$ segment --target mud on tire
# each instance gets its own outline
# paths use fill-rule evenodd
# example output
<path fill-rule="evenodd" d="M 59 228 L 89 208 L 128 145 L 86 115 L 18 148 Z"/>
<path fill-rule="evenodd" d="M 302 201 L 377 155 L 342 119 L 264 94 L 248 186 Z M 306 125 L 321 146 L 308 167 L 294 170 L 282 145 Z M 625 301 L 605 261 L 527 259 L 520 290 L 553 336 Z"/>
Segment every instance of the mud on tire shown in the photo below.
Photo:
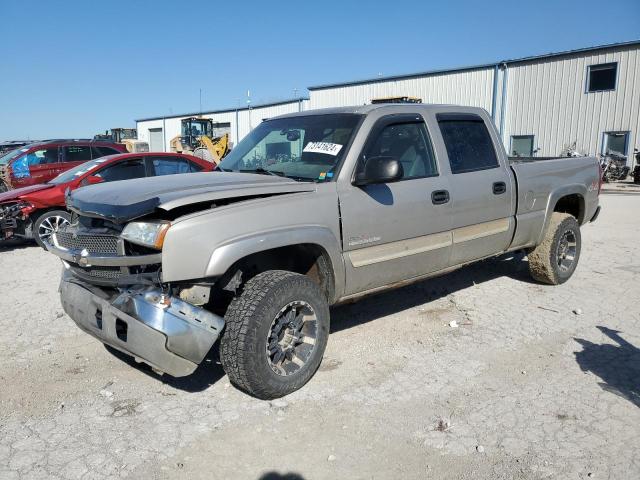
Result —
<path fill-rule="evenodd" d="M 554 212 L 551 218 L 543 239 L 542 243 L 528 253 L 529 269 L 532 277 L 539 282 L 555 285 L 562 284 L 572 276 L 578 263 L 581 249 L 581 236 L 578 222 L 572 215 L 564 213 Z"/>
<path fill-rule="evenodd" d="M 284 396 L 300 388 L 308 382 L 320 365 L 329 335 L 330 319 L 328 303 L 317 284 L 305 276 L 287 271 L 272 270 L 257 275 L 246 283 L 242 293 L 231 302 L 225 315 L 225 328 L 220 344 L 220 357 L 222 365 L 230 380 L 236 387 L 260 399 L 272 399 Z"/>

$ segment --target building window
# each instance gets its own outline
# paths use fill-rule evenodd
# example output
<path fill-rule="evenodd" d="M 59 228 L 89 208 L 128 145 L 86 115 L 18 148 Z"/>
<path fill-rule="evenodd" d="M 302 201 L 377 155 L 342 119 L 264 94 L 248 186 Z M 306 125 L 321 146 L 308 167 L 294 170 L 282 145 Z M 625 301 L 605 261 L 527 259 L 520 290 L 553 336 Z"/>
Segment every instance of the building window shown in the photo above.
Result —
<path fill-rule="evenodd" d="M 605 132 L 603 136 L 603 140 L 601 154 L 608 155 L 612 153 L 616 154 L 615 153 L 626 156 L 628 147 L 629 132 Z"/>
<path fill-rule="evenodd" d="M 511 156 L 516 157 L 532 157 L 534 152 L 534 135 L 516 135 L 511 137 L 511 145 L 510 152 Z"/>
<path fill-rule="evenodd" d="M 608 64 L 592 65 L 588 66 L 587 77 L 587 92 L 593 92 L 614 90 L 616 85 L 617 69 L 617 63 L 606 63 Z"/>

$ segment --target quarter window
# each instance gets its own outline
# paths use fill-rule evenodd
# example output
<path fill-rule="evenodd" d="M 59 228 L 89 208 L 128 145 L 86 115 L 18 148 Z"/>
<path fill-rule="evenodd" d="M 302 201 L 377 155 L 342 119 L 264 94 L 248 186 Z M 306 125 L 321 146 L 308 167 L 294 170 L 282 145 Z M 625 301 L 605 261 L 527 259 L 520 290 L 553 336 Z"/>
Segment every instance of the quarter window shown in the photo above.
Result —
<path fill-rule="evenodd" d="M 412 122 L 387 125 L 380 131 L 365 152 L 364 161 L 375 157 L 386 156 L 392 157 L 400 162 L 403 168 L 403 175 L 402 180 L 434 176 L 438 174 L 435 158 L 427 130 L 423 122 Z"/>
<path fill-rule="evenodd" d="M 491 137 L 483 120 L 475 115 L 466 115 L 458 117 L 442 114 L 438 116 L 438 121 L 448 155 L 452 173 L 457 174 L 495 168 L 499 166 Z"/>
<path fill-rule="evenodd" d="M 587 83 L 587 92 L 592 92 L 614 90 L 616 85 L 617 69 L 617 63 L 610 63 L 606 64 L 592 65 L 588 66 Z"/>

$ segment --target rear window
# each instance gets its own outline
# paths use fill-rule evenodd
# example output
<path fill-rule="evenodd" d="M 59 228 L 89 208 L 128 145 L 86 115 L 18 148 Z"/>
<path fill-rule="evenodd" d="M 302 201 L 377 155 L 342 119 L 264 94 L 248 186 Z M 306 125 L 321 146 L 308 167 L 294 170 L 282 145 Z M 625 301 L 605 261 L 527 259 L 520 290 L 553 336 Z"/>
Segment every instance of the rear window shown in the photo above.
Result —
<path fill-rule="evenodd" d="M 454 116 L 440 114 L 437 118 L 446 148 L 452 173 L 458 174 L 499 167 L 492 140 L 484 122 L 481 118 L 474 115 Z"/>

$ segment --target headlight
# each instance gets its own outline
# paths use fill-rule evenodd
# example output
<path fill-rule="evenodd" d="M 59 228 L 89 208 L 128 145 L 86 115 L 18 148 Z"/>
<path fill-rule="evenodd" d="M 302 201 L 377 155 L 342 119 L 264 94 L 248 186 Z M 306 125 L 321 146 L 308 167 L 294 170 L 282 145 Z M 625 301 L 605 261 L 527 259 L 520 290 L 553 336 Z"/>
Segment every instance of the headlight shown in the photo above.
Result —
<path fill-rule="evenodd" d="M 171 224 L 168 222 L 132 222 L 127 224 L 121 234 L 121 238 L 133 243 L 144 246 L 154 248 L 160 250 L 163 244 L 165 236 Z"/>

